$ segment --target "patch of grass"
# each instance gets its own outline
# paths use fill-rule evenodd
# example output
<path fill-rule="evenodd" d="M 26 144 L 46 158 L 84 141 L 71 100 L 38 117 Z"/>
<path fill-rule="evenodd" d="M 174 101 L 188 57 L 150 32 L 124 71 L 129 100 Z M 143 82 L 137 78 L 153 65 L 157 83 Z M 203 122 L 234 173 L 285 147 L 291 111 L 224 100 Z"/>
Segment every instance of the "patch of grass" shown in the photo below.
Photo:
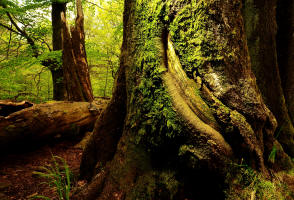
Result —
<path fill-rule="evenodd" d="M 277 151 L 277 147 L 274 145 L 269 156 L 268 161 L 272 163 L 276 163 L 275 162 Z"/>
<path fill-rule="evenodd" d="M 52 162 L 50 165 L 46 166 L 41 166 L 40 169 L 44 172 L 32 172 L 35 174 L 47 180 L 45 183 L 44 181 L 44 183 L 49 185 L 52 189 L 53 188 L 56 193 L 58 200 L 69 200 L 70 193 L 71 187 L 71 180 L 72 174 L 69 168 L 69 167 L 64 159 L 60 157 L 52 155 Z M 40 195 L 36 195 L 31 198 L 32 199 L 41 199 L 50 200 L 50 198 L 45 196 Z"/>

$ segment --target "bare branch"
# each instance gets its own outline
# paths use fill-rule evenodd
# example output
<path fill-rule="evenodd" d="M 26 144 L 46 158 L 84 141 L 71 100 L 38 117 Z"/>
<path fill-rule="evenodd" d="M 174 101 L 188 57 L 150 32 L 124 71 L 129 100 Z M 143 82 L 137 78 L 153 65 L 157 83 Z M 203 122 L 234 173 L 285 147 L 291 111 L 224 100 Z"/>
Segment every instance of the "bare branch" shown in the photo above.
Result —
<path fill-rule="evenodd" d="M 42 44 L 45 44 L 49 50 L 49 51 L 53 51 L 52 50 L 49 44 L 43 39 L 41 39 Z"/>

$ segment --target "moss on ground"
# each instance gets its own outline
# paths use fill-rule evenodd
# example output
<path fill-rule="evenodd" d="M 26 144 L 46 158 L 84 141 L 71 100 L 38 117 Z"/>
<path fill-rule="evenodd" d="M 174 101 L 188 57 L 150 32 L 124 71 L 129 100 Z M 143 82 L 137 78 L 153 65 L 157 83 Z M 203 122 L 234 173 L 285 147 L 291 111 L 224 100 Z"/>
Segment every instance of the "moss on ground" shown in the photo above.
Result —
<path fill-rule="evenodd" d="M 230 170 L 227 175 L 226 180 L 226 184 L 228 185 L 228 189 L 225 192 L 227 200 L 242 200 L 246 199 L 267 200 L 280 200 L 291 199 L 294 197 L 292 192 L 290 191 L 288 187 L 277 178 L 272 180 L 268 180 L 262 176 L 262 175 L 248 167 L 247 165 L 235 165 L 235 164 L 231 166 Z"/>

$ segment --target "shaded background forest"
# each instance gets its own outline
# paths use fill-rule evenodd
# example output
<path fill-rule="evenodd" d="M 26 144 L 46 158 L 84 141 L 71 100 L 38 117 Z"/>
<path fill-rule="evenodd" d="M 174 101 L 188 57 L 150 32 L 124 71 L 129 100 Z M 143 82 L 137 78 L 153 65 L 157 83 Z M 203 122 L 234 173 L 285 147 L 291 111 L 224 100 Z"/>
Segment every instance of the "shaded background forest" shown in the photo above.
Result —
<path fill-rule="evenodd" d="M 22 1 L 16 0 L 11 2 L 8 8 L 0 7 L 0 99 L 4 99 L 21 100 L 26 99 L 38 103 L 52 100 L 53 96 L 53 90 L 52 77 L 49 69 L 41 64 L 42 60 L 49 58 L 55 58 L 61 56 L 61 51 L 52 51 L 52 36 L 51 11 L 51 1 L 38 1 L 30 0 Z M 83 2 L 83 8 L 85 20 L 86 49 L 93 91 L 95 97 L 110 97 L 112 93 L 113 79 L 119 64 L 119 57 L 123 27 L 122 22 L 123 0 L 92 0 Z M 35 43 L 40 53 L 39 57 L 34 57 L 32 49 L 27 40 L 14 26 L 6 13 L 8 11 L 21 30 L 25 32 Z M 67 20 L 70 26 L 74 23 L 75 13 L 75 7 L 74 2 L 67 2 Z"/>

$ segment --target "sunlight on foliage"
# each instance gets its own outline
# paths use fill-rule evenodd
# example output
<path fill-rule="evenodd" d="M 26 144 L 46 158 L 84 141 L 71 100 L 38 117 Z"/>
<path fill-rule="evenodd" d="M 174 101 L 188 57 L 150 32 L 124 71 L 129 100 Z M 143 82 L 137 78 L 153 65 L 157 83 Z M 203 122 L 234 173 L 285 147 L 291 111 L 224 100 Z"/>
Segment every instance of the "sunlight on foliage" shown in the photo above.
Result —
<path fill-rule="evenodd" d="M 61 60 L 60 52 L 52 52 L 52 45 L 51 5 L 53 1 L 47 0 L 38 1 L 34 0 L 7 0 L 0 2 L 0 99 L 5 99 L 20 100 L 27 99 L 36 103 L 52 100 L 53 96 L 53 85 L 50 70 L 42 65 L 42 61 L 49 59 L 57 59 L 60 64 Z M 85 0 L 83 3 L 85 22 L 86 48 L 88 61 L 94 96 L 111 96 L 114 78 L 119 65 L 120 47 L 121 47 L 123 26 L 122 22 L 123 8 L 123 0 Z M 67 2 L 67 18 L 69 26 L 74 24 L 76 10 L 74 1 L 70 0 L 55 0 L 58 1 Z M 25 32 L 25 34 L 20 32 L 12 23 L 7 13 L 8 12 L 17 23 L 18 28 Z M 29 45 L 26 35 L 34 40 L 34 46 Z M 36 51 L 38 55 L 36 59 Z"/>

